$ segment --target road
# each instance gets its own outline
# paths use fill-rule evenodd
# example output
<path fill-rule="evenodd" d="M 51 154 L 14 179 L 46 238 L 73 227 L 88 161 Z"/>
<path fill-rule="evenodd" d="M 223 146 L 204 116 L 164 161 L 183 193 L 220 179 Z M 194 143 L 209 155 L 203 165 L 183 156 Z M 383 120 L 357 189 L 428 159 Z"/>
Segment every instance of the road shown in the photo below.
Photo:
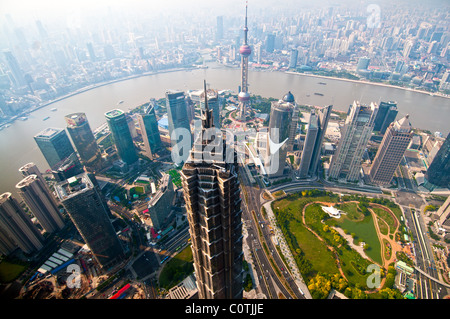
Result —
<path fill-rule="evenodd" d="M 270 231 L 267 226 L 265 227 L 262 225 L 267 225 L 267 222 L 260 212 L 261 205 L 260 200 L 261 189 L 257 187 L 252 186 L 246 173 L 242 167 L 240 167 L 240 174 L 242 183 L 242 202 L 243 218 L 248 230 L 247 244 L 251 249 L 259 267 L 257 267 L 257 273 L 260 280 L 263 291 L 268 298 L 278 298 L 277 290 L 281 292 L 285 298 L 304 298 L 304 296 L 300 293 L 296 284 L 290 273 L 286 271 L 286 267 L 273 244 L 271 237 Z M 271 254 L 270 256 L 281 274 L 283 278 L 280 280 L 269 259 L 265 252 L 263 242 Z M 285 287 L 281 280 L 288 284 L 289 290 Z M 253 217 L 252 210 L 255 214 L 258 225 Z M 259 237 L 259 229 L 263 237 Z"/>

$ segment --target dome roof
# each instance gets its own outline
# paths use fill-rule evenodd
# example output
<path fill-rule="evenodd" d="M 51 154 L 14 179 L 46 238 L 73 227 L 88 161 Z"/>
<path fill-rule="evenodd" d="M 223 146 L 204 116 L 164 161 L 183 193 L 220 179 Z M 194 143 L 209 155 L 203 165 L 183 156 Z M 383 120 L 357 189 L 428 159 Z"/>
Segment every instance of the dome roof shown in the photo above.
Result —
<path fill-rule="evenodd" d="M 295 99 L 292 93 L 290 91 L 283 97 L 283 101 L 286 102 L 295 103 Z"/>

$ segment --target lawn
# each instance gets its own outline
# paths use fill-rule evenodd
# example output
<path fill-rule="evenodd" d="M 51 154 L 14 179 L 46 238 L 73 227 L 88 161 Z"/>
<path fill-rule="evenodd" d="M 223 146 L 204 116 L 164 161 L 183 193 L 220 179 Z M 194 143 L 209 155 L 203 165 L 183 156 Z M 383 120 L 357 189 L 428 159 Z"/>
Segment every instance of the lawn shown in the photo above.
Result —
<path fill-rule="evenodd" d="M 175 169 L 172 169 L 167 172 L 172 178 L 172 180 L 173 184 L 177 187 L 181 187 L 182 186 L 181 181 L 181 177 L 179 171 Z"/>
<path fill-rule="evenodd" d="M 0 262 L 0 282 L 3 283 L 7 283 L 12 281 L 18 277 L 22 272 L 26 270 L 27 266 L 12 262 L 5 260 L 4 260 Z"/>
<path fill-rule="evenodd" d="M 193 258 L 192 254 L 191 245 L 188 245 L 181 251 L 166 263 L 161 272 L 159 278 L 159 286 L 168 290 L 176 285 L 189 275 L 194 271 L 193 264 Z"/>

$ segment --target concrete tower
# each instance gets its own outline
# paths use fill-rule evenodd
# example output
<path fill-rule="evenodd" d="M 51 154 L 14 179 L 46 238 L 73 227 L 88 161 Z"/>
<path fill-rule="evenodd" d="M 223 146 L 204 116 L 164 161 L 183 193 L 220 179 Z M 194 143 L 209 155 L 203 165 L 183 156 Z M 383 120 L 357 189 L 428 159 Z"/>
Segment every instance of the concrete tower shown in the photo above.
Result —
<path fill-rule="evenodd" d="M 36 227 L 35 227 L 30 218 L 24 211 L 21 206 L 15 198 L 13 198 L 11 193 L 8 192 L 0 195 L 0 233 L 7 236 L 9 238 L 24 252 L 28 254 L 43 248 L 44 238 Z"/>
<path fill-rule="evenodd" d="M 370 170 L 369 175 L 372 181 L 373 182 L 380 185 L 389 185 L 390 182 L 411 140 L 413 135 L 411 126 L 408 114 L 405 117 L 395 122 L 390 124 L 384 136 L 373 162 L 373 164 Z"/>
<path fill-rule="evenodd" d="M 37 175 L 30 175 L 26 177 L 16 185 L 20 195 L 33 214 L 37 219 L 42 227 L 46 232 L 51 233 L 61 230 L 64 226 L 64 221 L 58 210 L 58 203 L 52 194 L 39 178 Z"/>
<path fill-rule="evenodd" d="M 342 131 L 341 137 L 336 152 L 333 156 L 330 165 L 329 176 L 334 179 L 344 179 L 347 181 L 357 181 L 360 173 L 362 157 L 373 130 L 374 122 L 378 109 L 378 105 L 372 102 L 370 106 L 361 105 L 358 101 L 354 101 L 353 105 L 351 106 Z"/>
<path fill-rule="evenodd" d="M 247 40 L 248 27 L 247 26 L 247 6 L 246 4 L 245 25 L 243 30 L 244 32 L 244 44 L 240 47 L 239 52 L 241 56 L 241 90 L 238 95 L 239 103 L 239 112 L 238 117 L 241 121 L 245 121 L 246 111 L 250 101 L 250 95 L 248 92 L 248 58 L 252 51 L 250 46 L 248 45 Z"/>

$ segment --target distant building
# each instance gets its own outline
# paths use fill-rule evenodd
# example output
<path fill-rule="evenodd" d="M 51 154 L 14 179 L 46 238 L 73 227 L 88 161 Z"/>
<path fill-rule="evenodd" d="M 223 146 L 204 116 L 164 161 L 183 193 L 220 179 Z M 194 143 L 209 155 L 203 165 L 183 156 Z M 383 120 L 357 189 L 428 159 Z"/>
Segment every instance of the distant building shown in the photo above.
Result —
<path fill-rule="evenodd" d="M 75 225 L 80 234 L 92 253 L 93 257 L 103 269 L 107 270 L 119 264 L 124 258 L 124 250 L 109 218 L 111 214 L 101 191 L 93 176 L 87 173 L 83 173 L 56 184 L 55 189 L 58 197 L 64 207 Z"/>
<path fill-rule="evenodd" d="M 358 101 L 354 101 L 353 105 L 349 108 L 349 114 L 346 119 L 336 152 L 332 157 L 329 172 L 329 177 L 336 179 L 344 179 L 347 181 L 357 181 L 360 173 L 362 157 L 373 130 L 374 123 L 374 119 L 378 110 L 378 105 L 372 102 L 370 106 L 361 105 Z"/>
<path fill-rule="evenodd" d="M 450 185 L 450 132 L 446 139 L 435 156 L 433 160 L 426 173 L 425 178 L 431 183 L 437 186 L 448 188 Z"/>
<path fill-rule="evenodd" d="M 43 248 L 44 238 L 42 235 L 22 208 L 18 201 L 13 197 L 11 193 L 8 192 L 0 195 L 0 238 L 10 249 L 12 243 L 18 246 L 24 253 L 29 254 L 39 250 Z M 6 246 L 4 243 L 0 246 Z M 4 242 L 2 238 L 6 239 Z"/>
<path fill-rule="evenodd" d="M 152 221 L 154 229 L 161 230 L 168 222 L 167 218 L 171 212 L 171 209 L 175 193 L 174 190 L 171 176 L 169 174 L 165 174 L 160 181 L 160 185 L 159 189 L 156 193 L 148 203 L 148 212 Z"/>
<path fill-rule="evenodd" d="M 101 152 L 96 141 L 93 133 L 91 129 L 85 113 L 73 113 L 65 116 L 65 120 L 67 124 L 67 130 L 80 157 L 82 162 L 88 170 L 93 171 L 101 169 L 102 165 L 102 159 Z"/>
<path fill-rule="evenodd" d="M 298 54 L 298 50 L 296 49 L 291 49 L 290 51 L 289 68 L 296 68 L 297 64 Z"/>
<path fill-rule="evenodd" d="M 16 87 L 21 87 L 26 86 L 28 85 L 25 79 L 25 75 L 23 71 L 20 67 L 18 62 L 16 58 L 12 53 L 11 51 L 4 51 L 4 53 L 5 59 L 13 77 L 13 80 Z"/>
<path fill-rule="evenodd" d="M 367 70 L 370 62 L 370 58 L 366 57 L 361 57 L 360 59 L 359 57 L 358 63 L 356 69 L 357 71 L 362 70 Z"/>
<path fill-rule="evenodd" d="M 223 23 L 223 16 L 217 16 L 216 19 L 216 41 L 220 41 L 223 37 L 224 36 Z"/>
<path fill-rule="evenodd" d="M 34 138 L 39 148 L 47 161 L 47 162 L 51 169 L 58 169 L 60 163 L 66 159 L 75 152 L 71 143 L 64 129 L 52 128 L 48 128 L 34 136 Z"/>
<path fill-rule="evenodd" d="M 275 45 L 275 34 L 267 34 L 266 36 L 265 47 L 265 51 L 269 53 L 272 53 L 274 51 Z"/>
<path fill-rule="evenodd" d="M 20 195 L 23 199 L 25 203 L 39 222 L 39 223 L 46 232 L 51 233 L 61 230 L 64 226 L 64 221 L 59 212 L 58 203 L 53 195 L 38 177 L 37 175 L 29 175 L 19 182 L 16 186 Z"/>
<path fill-rule="evenodd" d="M 142 136 L 143 141 L 146 155 L 151 159 L 153 159 L 155 153 L 161 149 L 162 145 L 160 134 L 158 127 L 158 119 L 157 121 L 155 110 L 153 105 L 149 105 L 148 109 L 145 109 L 143 113 L 137 114 L 137 117 Z"/>
<path fill-rule="evenodd" d="M 135 148 L 128 124 L 125 114 L 122 110 L 118 109 L 114 109 L 105 113 L 106 121 L 108 125 L 110 130 L 120 159 L 129 165 L 135 163 L 138 159 L 137 153 Z"/>
<path fill-rule="evenodd" d="M 393 123 L 388 127 L 374 159 L 372 167 L 370 168 L 369 175 L 372 182 L 382 185 L 389 185 L 396 170 L 401 161 L 408 146 L 412 138 L 412 127 L 409 120 L 409 116 L 408 115 Z"/>

